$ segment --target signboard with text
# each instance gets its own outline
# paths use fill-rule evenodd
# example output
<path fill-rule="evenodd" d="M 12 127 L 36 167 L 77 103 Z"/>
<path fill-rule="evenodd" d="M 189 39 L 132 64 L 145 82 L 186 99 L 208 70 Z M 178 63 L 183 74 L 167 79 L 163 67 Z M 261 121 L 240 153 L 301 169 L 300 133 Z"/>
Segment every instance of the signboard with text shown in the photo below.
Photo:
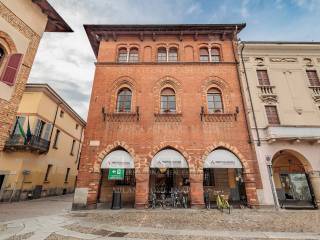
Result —
<path fill-rule="evenodd" d="M 110 168 L 109 170 L 108 179 L 111 180 L 123 180 L 124 178 L 124 169 L 114 169 Z"/>

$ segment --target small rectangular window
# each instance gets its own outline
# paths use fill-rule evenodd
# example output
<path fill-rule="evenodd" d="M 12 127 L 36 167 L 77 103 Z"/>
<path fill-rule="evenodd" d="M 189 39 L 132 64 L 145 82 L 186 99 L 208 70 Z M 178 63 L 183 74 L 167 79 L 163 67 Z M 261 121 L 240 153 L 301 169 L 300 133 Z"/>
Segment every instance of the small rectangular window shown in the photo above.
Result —
<path fill-rule="evenodd" d="M 76 124 L 75 129 L 77 130 L 79 128 L 79 124 Z"/>
<path fill-rule="evenodd" d="M 311 86 L 320 86 L 320 81 L 318 77 L 317 72 L 316 70 L 307 70 L 306 73 L 307 71 L 307 75 Z"/>
<path fill-rule="evenodd" d="M 267 70 L 257 70 L 257 75 L 259 83 L 259 85 L 263 86 L 264 85 L 269 86 L 270 84 L 270 83 Z"/>
<path fill-rule="evenodd" d="M 65 183 L 69 182 L 68 181 L 69 174 L 70 172 L 70 168 L 67 168 L 67 169 L 65 177 Z"/>
<path fill-rule="evenodd" d="M 48 182 L 48 180 L 51 168 L 52 168 L 52 164 L 48 164 L 45 176 L 44 182 Z"/>
<path fill-rule="evenodd" d="M 267 115 L 268 123 L 271 124 L 280 124 L 280 122 L 278 114 L 277 107 L 275 106 L 265 106 L 266 113 Z"/>
<path fill-rule="evenodd" d="M 74 146 L 76 142 L 76 140 L 73 140 L 72 143 L 70 154 L 71 155 L 73 156 L 74 154 Z"/>
<path fill-rule="evenodd" d="M 56 148 L 57 150 L 58 139 L 59 141 L 60 129 L 59 131 L 57 128 L 55 137 L 54 141 L 53 148 Z"/>
<path fill-rule="evenodd" d="M 64 115 L 64 111 L 62 109 L 60 112 L 60 117 L 62 118 Z"/>

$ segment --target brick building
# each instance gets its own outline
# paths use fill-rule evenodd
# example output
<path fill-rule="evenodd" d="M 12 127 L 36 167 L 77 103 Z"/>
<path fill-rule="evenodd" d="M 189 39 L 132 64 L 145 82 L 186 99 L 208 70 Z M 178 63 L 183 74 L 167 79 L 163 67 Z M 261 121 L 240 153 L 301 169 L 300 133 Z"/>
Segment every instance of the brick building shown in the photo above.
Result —
<path fill-rule="evenodd" d="M 84 25 L 97 60 L 87 123 L 73 208 L 94 208 L 98 202 L 110 203 L 112 198 L 112 190 L 116 188 L 123 192 L 122 200 L 140 208 L 147 207 L 149 194 L 156 189 L 162 188 L 168 195 L 171 188 L 185 189 L 189 195 L 190 207 L 204 207 L 204 190 L 211 192 L 222 191 L 232 200 L 237 201 L 245 200 L 251 207 L 259 204 L 258 196 L 262 189 L 258 166 L 248 129 L 238 73 L 237 46 L 236 36 L 246 25 L 229 24 L 217 25 Z M 111 180 L 109 169 L 125 169 L 123 179 L 116 181 Z"/>

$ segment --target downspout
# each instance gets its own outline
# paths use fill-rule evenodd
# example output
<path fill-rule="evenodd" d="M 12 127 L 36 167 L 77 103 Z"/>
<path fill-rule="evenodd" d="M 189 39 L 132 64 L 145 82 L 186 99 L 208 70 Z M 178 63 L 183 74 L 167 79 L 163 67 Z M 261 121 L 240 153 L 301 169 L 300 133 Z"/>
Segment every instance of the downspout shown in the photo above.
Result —
<path fill-rule="evenodd" d="M 60 103 L 62 102 L 58 103 L 57 108 L 55 114 L 54 120 L 53 123 L 52 128 L 49 139 L 51 144 L 51 139 L 55 125 L 58 111 L 59 107 L 62 103 Z"/>
<path fill-rule="evenodd" d="M 84 129 L 84 127 L 82 127 L 81 132 L 80 141 L 79 142 L 79 146 L 76 159 L 75 163 L 77 163 L 78 162 L 77 170 L 79 170 L 79 161 L 80 163 L 79 158 L 79 157 L 82 146 L 82 141 L 81 143 Z"/>
<path fill-rule="evenodd" d="M 243 55 L 243 51 L 245 46 L 244 42 L 241 42 L 241 50 L 240 52 L 241 60 L 243 67 L 244 73 L 247 89 L 246 89 L 248 93 L 250 105 L 252 110 L 253 117 L 254 123 L 254 127 L 257 137 L 257 146 L 260 146 L 261 144 L 259 132 L 258 130 L 256 117 L 253 105 L 252 96 L 250 90 L 249 85 L 246 68 L 245 65 Z M 240 76 L 240 73 L 239 74 Z"/>
<path fill-rule="evenodd" d="M 248 141 L 251 145 L 252 141 L 253 143 L 251 134 L 249 121 L 247 115 L 247 110 L 246 103 L 244 99 L 244 93 L 242 83 L 240 79 L 241 79 L 239 66 L 239 62 L 237 57 L 235 47 L 233 42 L 232 40 L 232 45 L 233 53 L 236 65 L 237 70 L 237 74 L 239 83 L 240 89 L 242 96 L 241 98 L 243 107 L 244 107 L 245 113 L 246 114 L 244 114 L 247 127 L 248 135 Z M 236 40 L 237 34 L 237 25 L 235 29 L 235 35 L 234 33 L 235 38 L 234 41 L 237 45 L 237 38 Z"/>

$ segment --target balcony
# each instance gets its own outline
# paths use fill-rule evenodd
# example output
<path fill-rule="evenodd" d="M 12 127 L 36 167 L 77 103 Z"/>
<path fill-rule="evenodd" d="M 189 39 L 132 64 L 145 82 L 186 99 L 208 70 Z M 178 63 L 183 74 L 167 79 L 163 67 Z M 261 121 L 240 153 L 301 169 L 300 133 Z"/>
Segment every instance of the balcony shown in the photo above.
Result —
<path fill-rule="evenodd" d="M 320 143 L 320 127 L 310 126 L 285 126 L 281 125 L 279 126 L 270 126 L 265 129 L 266 139 L 270 142 L 274 142 L 280 140 L 285 140 L 294 142 L 307 141 L 311 143 Z"/>
<path fill-rule="evenodd" d="M 259 97 L 260 97 L 262 101 L 267 102 L 277 102 L 278 98 L 278 97 L 275 90 L 275 86 L 267 85 L 258 85 L 260 86 L 256 86 L 260 89 L 259 92 Z"/>
<path fill-rule="evenodd" d="M 50 141 L 46 140 L 34 135 L 32 135 L 29 142 L 26 142 L 24 137 L 20 135 L 11 135 L 7 141 L 5 145 L 5 151 L 9 152 L 20 151 L 27 151 L 36 152 L 40 154 L 42 154 L 48 152 L 50 144 Z"/>
<path fill-rule="evenodd" d="M 320 104 L 320 86 L 310 86 L 309 88 L 311 91 L 312 96 L 315 102 L 319 102 Z"/>

